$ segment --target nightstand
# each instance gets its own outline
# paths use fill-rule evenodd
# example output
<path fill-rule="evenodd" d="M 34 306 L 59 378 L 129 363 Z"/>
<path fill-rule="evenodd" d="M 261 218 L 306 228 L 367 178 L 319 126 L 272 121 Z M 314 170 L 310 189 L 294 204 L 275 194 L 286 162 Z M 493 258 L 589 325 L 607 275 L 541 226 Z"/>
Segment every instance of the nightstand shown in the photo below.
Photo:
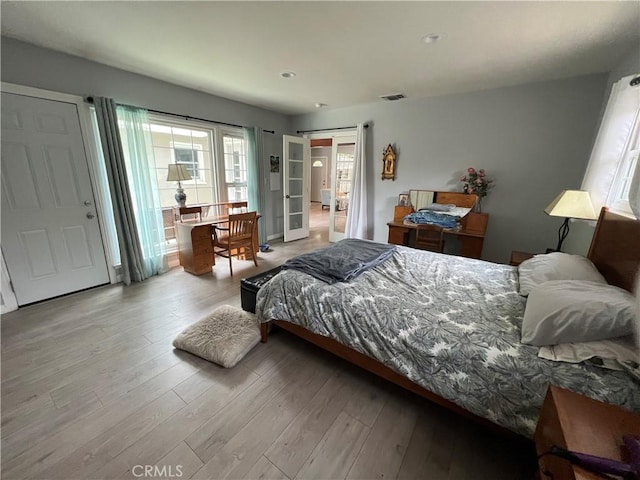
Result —
<path fill-rule="evenodd" d="M 531 258 L 535 255 L 533 253 L 518 251 L 512 251 L 511 254 L 509 264 L 513 266 L 517 266 L 519 265 L 526 260 Z"/>
<path fill-rule="evenodd" d="M 543 405 L 534 438 L 538 455 L 545 453 L 554 445 L 570 450 L 617 460 L 621 460 L 622 434 L 640 435 L 640 415 L 628 411 L 620 407 L 603 403 L 558 387 L 550 386 Z M 603 477 L 572 465 L 566 460 L 550 455 L 544 455 L 539 460 L 540 480 L 599 480 Z"/>

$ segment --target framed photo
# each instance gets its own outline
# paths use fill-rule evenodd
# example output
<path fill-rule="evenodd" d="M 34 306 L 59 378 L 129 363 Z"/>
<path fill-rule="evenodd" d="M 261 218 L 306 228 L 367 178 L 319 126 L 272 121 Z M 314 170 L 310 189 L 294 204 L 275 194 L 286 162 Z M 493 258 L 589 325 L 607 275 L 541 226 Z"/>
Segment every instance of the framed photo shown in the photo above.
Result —
<path fill-rule="evenodd" d="M 410 206 L 411 204 L 408 193 L 401 193 L 400 195 L 399 193 L 398 206 Z"/>
<path fill-rule="evenodd" d="M 395 180 L 396 172 L 396 155 L 393 148 L 391 144 L 389 144 L 383 153 L 383 159 L 382 180 L 388 179 Z"/>
<path fill-rule="evenodd" d="M 280 173 L 280 157 L 276 155 L 270 155 L 270 172 L 273 173 Z"/>

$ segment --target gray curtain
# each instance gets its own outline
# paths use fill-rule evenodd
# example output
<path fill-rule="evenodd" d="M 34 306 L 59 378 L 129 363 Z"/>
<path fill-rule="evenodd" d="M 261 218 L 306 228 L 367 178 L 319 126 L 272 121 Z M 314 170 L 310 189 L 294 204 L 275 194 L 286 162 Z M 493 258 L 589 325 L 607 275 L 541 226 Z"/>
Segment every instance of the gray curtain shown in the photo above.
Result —
<path fill-rule="evenodd" d="M 124 156 L 116 112 L 116 105 L 112 98 L 94 97 L 94 103 L 102 146 L 104 155 L 111 196 L 121 258 L 123 284 L 129 285 L 133 281 L 141 281 L 146 278 L 145 273 L 143 254 L 136 226 L 131 193 L 129 189 Z"/>
<path fill-rule="evenodd" d="M 263 129 L 259 127 L 245 128 L 245 136 L 247 140 L 248 152 L 248 204 L 249 210 L 258 212 L 262 215 L 258 222 L 259 244 L 261 245 L 267 242 L 265 201 L 266 191 L 265 182 L 268 178 L 268 174 L 265 162 L 263 144 Z"/>

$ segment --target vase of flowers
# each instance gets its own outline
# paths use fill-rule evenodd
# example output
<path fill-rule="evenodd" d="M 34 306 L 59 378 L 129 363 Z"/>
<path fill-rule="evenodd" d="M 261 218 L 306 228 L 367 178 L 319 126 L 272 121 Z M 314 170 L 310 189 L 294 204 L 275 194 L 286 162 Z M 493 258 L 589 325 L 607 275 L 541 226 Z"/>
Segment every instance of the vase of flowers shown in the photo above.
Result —
<path fill-rule="evenodd" d="M 477 170 L 473 167 L 469 167 L 466 174 L 461 177 L 460 181 L 464 183 L 463 188 L 463 192 L 469 194 L 474 194 L 478 195 L 478 201 L 476 205 L 476 211 L 481 213 L 481 199 L 487 195 L 489 188 L 491 188 L 493 181 L 487 178 L 485 170 L 481 169 Z"/>

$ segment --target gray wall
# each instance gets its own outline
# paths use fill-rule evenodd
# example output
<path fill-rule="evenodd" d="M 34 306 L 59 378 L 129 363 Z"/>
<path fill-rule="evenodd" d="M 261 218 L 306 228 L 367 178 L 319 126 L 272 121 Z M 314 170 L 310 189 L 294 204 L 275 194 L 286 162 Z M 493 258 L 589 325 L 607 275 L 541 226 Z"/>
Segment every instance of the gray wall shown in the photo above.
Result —
<path fill-rule="evenodd" d="M 589 156 L 607 81 L 606 73 L 554 81 L 529 84 L 478 92 L 422 99 L 406 99 L 395 102 L 384 102 L 348 108 L 329 110 L 294 117 L 293 128 L 299 130 L 347 126 L 366 121 L 371 125 L 367 132 L 367 175 L 371 239 L 386 242 L 388 232 L 386 222 L 391 221 L 399 193 L 410 189 L 461 190 L 460 175 L 470 166 L 487 170 L 489 177 L 495 180 L 495 185 L 483 202 L 483 211 L 491 214 L 482 258 L 507 263 L 511 250 L 541 252 L 557 244 L 556 235 L 561 219 L 547 217 L 543 210 L 561 190 L 579 188 Z M 383 148 L 389 143 L 393 144 L 398 156 L 396 181 L 380 180 Z"/>
<path fill-rule="evenodd" d="M 361 121 L 369 122 L 367 146 L 369 198 L 370 238 L 387 241 L 387 221 L 391 220 L 398 193 L 414 188 L 460 190 L 458 178 L 467 167 L 485 168 L 496 183 L 483 205 L 483 210 L 491 215 L 483 258 L 507 262 L 510 250 L 517 249 L 537 252 L 555 246 L 559 219 L 548 218 L 542 210 L 562 189 L 579 187 L 586 167 L 603 104 L 612 83 L 624 75 L 639 70 L 640 58 L 637 49 L 624 58 L 609 77 L 603 74 L 464 94 L 326 110 L 294 118 L 236 102 L 3 37 L 1 38 L 1 81 L 79 95 L 93 94 L 113 97 L 121 103 L 244 125 L 257 125 L 277 131 L 275 135 L 265 134 L 264 155 L 282 155 L 282 134 L 307 129 L 349 126 Z M 282 191 L 269 192 L 265 215 L 268 235 L 280 234 L 283 230 Z M 389 142 L 395 145 L 398 155 L 398 179 L 394 182 L 380 180 L 382 150 Z M 584 254 L 592 231 L 581 232 L 576 222 L 566 244 L 566 250 Z"/>
<path fill-rule="evenodd" d="M 266 163 L 270 154 L 282 156 L 282 133 L 290 133 L 290 117 L 241 103 L 207 94 L 115 68 L 8 38 L 1 37 L 1 80 L 6 82 L 83 96 L 92 95 L 112 97 L 119 103 L 235 124 L 262 127 L 269 130 L 275 130 L 275 135 L 265 133 L 264 150 Z M 268 235 L 282 232 L 283 212 L 281 191 L 268 191 L 269 200 L 265 214 Z"/>
<path fill-rule="evenodd" d="M 637 46 L 624 55 L 616 67 L 609 74 L 605 93 L 601 107 L 598 123 L 598 129 L 607 104 L 613 84 L 625 76 L 636 74 L 640 74 L 640 46 Z M 593 235 L 595 226 L 595 222 L 578 221 L 573 221 L 571 227 L 571 232 L 566 241 L 564 250 L 575 253 L 586 254 L 590 245 Z M 593 146 L 597 133 L 597 128 L 592 141 Z M 585 168 L 583 175 L 586 171 L 586 163 Z"/>

